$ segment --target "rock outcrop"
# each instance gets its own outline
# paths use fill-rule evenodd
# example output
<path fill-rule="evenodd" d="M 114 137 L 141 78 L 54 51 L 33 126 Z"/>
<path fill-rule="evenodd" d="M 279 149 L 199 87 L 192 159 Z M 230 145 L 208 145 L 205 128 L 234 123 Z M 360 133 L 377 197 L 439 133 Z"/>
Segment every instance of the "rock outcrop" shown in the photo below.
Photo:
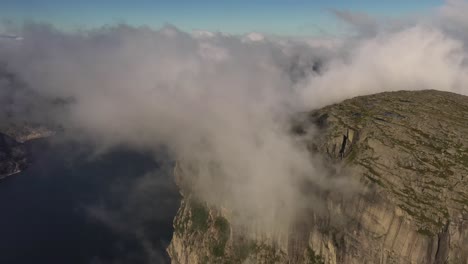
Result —
<path fill-rule="evenodd" d="M 7 121 L 0 125 L 0 132 L 5 135 L 13 139 L 19 143 L 24 143 L 31 140 L 37 139 L 44 138 L 54 135 L 55 133 L 54 131 L 44 126 L 38 125 L 34 125 L 23 123 L 19 124 L 15 122 Z"/>
<path fill-rule="evenodd" d="M 0 179 L 4 178 L 17 173 L 24 169 L 27 164 L 27 153 L 25 147 L 20 143 L 8 136 L 0 133 Z"/>
<path fill-rule="evenodd" d="M 0 179 L 17 173 L 24 169 L 27 165 L 27 150 L 23 144 L 24 142 L 35 139 L 51 136 L 55 133 L 43 125 L 38 124 L 39 121 L 34 122 L 36 116 L 38 112 L 44 111 L 45 108 L 38 108 L 39 102 L 44 103 L 46 99 L 42 98 L 31 89 L 15 74 L 8 70 L 7 65 L 0 63 L 0 88 L 2 95 L 0 98 Z M 43 105 L 53 105 L 54 102 L 48 102 Z"/>
<path fill-rule="evenodd" d="M 468 263 L 468 97 L 445 92 L 433 91 L 406 92 L 401 91 L 354 98 L 322 109 L 299 115 L 293 126 L 293 131 L 313 153 L 320 153 L 329 164 L 345 168 L 352 172 L 347 176 L 360 182 L 365 190 L 345 198 L 338 193 L 322 193 L 326 210 L 320 214 L 309 212 L 293 226 L 286 246 L 277 245 L 266 240 L 250 238 L 230 224 L 231 215 L 223 208 L 212 208 L 199 201 L 190 193 L 190 187 L 183 184 L 187 173 L 180 165 L 175 168 L 175 174 L 184 198 L 174 222 L 175 232 L 168 251 L 173 263 L 357 263 L 417 263 L 438 264 L 444 263 L 463 264 Z M 310 137 L 309 129 L 319 130 L 314 137 Z"/>
<path fill-rule="evenodd" d="M 19 173 L 27 167 L 28 163 L 28 151 L 24 144 L 26 141 L 46 137 L 53 135 L 52 131 L 42 126 L 20 125 L 10 122 L 3 122 L 0 126 L 0 180 L 9 176 Z"/>

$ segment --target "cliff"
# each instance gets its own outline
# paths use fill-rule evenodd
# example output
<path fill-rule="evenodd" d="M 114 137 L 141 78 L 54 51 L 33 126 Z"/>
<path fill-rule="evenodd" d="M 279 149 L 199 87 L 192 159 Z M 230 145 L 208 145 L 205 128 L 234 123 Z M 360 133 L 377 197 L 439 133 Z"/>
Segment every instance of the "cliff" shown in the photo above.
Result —
<path fill-rule="evenodd" d="M 5 120 L 0 126 L 0 179 L 2 179 L 22 171 L 27 167 L 29 157 L 27 149 L 23 143 L 27 141 L 39 138 L 48 137 L 54 133 L 42 126 L 20 125 Z"/>
<path fill-rule="evenodd" d="M 42 125 L 37 124 L 34 117 L 39 111 L 35 104 L 44 100 L 26 85 L 18 76 L 7 69 L 6 65 L 0 63 L 0 88 L 2 92 L 0 99 L 0 179 L 18 173 L 27 167 L 28 161 L 27 149 L 23 143 L 30 140 L 51 136 L 54 132 Z M 18 97 L 27 100 L 20 103 Z"/>
<path fill-rule="evenodd" d="M 16 141 L 12 138 L 4 134 L 0 134 L 0 179 L 4 178 L 17 173 L 26 167 L 27 163 L 27 152 L 24 146 L 20 143 Z"/>
<path fill-rule="evenodd" d="M 468 97 L 439 91 L 422 91 L 412 92 L 400 91 L 359 97 L 307 113 L 299 114 L 293 125 L 293 133 L 306 144 L 311 153 L 319 153 L 328 164 L 345 169 L 350 172 L 348 177 L 360 182 L 364 190 L 348 196 L 331 192 L 321 192 L 325 209 L 320 213 L 308 212 L 292 226 L 286 245 L 279 245 L 261 237 L 252 238 L 231 224 L 232 216 L 227 208 L 213 208 L 198 200 L 190 191 L 187 181 L 189 173 L 180 162 L 174 172 L 184 198 L 178 213 L 174 220 L 174 235 L 168 250 L 173 263 L 357 263 L 468 263 L 468 135 Z M 310 130 L 319 130 L 312 138 Z"/>

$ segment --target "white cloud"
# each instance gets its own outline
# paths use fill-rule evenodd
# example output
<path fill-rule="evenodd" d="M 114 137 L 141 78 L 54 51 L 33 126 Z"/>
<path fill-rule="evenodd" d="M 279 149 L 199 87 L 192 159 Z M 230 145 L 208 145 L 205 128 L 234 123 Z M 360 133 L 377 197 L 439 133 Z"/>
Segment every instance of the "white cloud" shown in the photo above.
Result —
<path fill-rule="evenodd" d="M 256 32 L 252 32 L 247 34 L 243 37 L 243 41 L 246 42 L 260 42 L 265 40 L 266 39 L 264 35 L 260 33 Z"/>
<path fill-rule="evenodd" d="M 367 39 L 362 40 L 359 45 L 350 52 L 350 56 L 345 59 L 339 58 L 330 61 L 330 69 L 321 76 L 311 77 L 308 84 L 309 88 L 304 90 L 304 97 L 309 105 L 324 105 L 355 96 L 393 90 L 411 90 L 432 89 L 452 91 L 466 94 L 467 90 L 464 85 L 468 80 L 468 69 L 464 63 L 467 55 L 462 42 L 445 36 L 439 29 L 416 26 L 401 31 L 386 33 Z"/>
<path fill-rule="evenodd" d="M 209 31 L 203 30 L 195 30 L 193 31 L 192 32 L 192 36 L 195 38 L 211 38 L 215 37 L 217 33 Z"/>

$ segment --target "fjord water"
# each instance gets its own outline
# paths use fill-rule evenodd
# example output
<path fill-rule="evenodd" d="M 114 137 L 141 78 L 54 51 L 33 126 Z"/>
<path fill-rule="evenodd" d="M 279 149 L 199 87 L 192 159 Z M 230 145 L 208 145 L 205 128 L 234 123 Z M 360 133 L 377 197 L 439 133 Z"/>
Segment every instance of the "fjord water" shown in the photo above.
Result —
<path fill-rule="evenodd" d="M 0 263 L 16 264 L 21 263 L 70 263 L 158 263 L 168 261 L 164 250 L 172 236 L 172 220 L 179 206 L 179 194 L 170 174 L 171 163 L 163 156 L 155 159 L 153 155 L 120 149 L 94 157 L 90 148 L 77 143 L 52 143 L 51 139 L 42 139 L 27 143 L 32 155 L 31 165 L 21 173 L 0 181 Z"/>

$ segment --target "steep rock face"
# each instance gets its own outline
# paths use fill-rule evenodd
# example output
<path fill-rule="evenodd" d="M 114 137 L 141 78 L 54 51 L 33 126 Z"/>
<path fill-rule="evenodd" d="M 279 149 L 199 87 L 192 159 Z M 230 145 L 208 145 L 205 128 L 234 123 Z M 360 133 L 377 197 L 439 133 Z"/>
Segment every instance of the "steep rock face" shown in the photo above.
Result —
<path fill-rule="evenodd" d="M 5 121 L 0 126 L 0 179 L 2 179 L 20 172 L 28 166 L 28 151 L 23 143 L 27 141 L 39 138 L 48 137 L 54 133 L 42 126 L 20 125 L 11 122 Z"/>
<path fill-rule="evenodd" d="M 176 232 L 168 251 L 174 263 L 435 263 L 468 263 L 468 97 L 436 91 L 405 92 L 401 91 L 359 97 L 315 111 L 299 115 L 294 124 L 294 131 L 308 146 L 311 152 L 321 153 L 329 163 L 348 168 L 353 173 L 348 176 L 356 179 L 365 187 L 365 191 L 348 197 L 332 193 L 323 194 L 326 205 L 325 213 L 316 214 L 312 212 L 292 226 L 287 247 L 277 246 L 261 239 L 250 240 L 239 230 L 229 225 L 230 215 L 221 208 L 210 208 L 199 202 L 190 194 L 189 187 L 184 187 L 184 172 L 180 165 L 175 171 L 184 199 L 174 222 Z M 309 129 L 319 129 L 318 136 L 310 137 Z"/>
<path fill-rule="evenodd" d="M 1 179 L 19 172 L 26 167 L 27 162 L 26 153 L 27 153 L 25 148 L 23 145 L 12 138 L 4 134 L 0 133 L 0 179 Z"/>
<path fill-rule="evenodd" d="M 287 255 L 280 249 L 267 243 L 261 239 L 253 240 L 241 230 L 232 227 L 229 220 L 230 217 L 228 211 L 223 208 L 219 208 L 209 207 L 205 204 L 201 202 L 190 192 L 190 188 L 184 184 L 184 177 L 187 176 L 187 172 L 179 162 L 174 169 L 174 173 L 177 183 L 181 188 L 181 193 L 183 197 L 180 208 L 174 221 L 174 231 L 173 238 L 170 245 L 167 250 L 171 258 L 173 263 L 262 263 L 266 264 L 273 263 L 283 263 L 287 262 Z"/>

